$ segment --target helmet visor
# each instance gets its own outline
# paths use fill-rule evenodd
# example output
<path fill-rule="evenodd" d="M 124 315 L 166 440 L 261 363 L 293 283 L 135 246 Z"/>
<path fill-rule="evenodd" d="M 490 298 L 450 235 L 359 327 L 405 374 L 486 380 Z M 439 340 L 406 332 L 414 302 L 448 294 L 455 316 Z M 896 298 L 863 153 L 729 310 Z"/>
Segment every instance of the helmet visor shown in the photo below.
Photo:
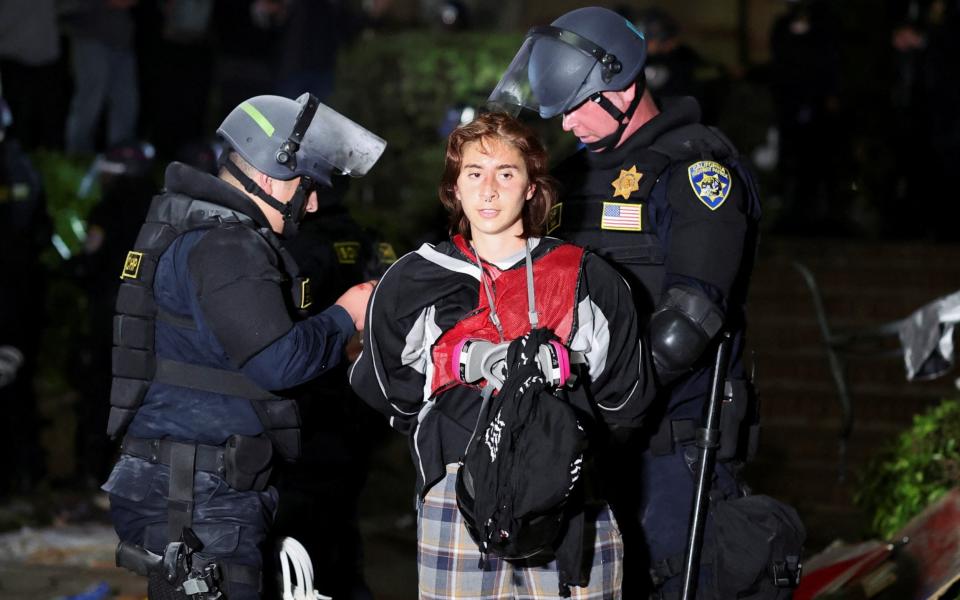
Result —
<path fill-rule="evenodd" d="M 538 112 L 542 118 L 550 118 L 567 111 L 583 100 L 577 96 L 598 60 L 584 51 L 555 37 L 531 32 L 528 36 L 489 98 L 488 103 L 503 110 L 516 114 L 522 107 Z"/>
<path fill-rule="evenodd" d="M 330 166 L 344 174 L 359 177 L 366 174 L 382 154 L 386 146 L 386 141 L 320 102 L 306 132 L 297 154 L 298 162 L 298 170 L 318 181 L 329 182 Z M 302 102 L 306 99 L 302 96 L 297 100 Z"/>

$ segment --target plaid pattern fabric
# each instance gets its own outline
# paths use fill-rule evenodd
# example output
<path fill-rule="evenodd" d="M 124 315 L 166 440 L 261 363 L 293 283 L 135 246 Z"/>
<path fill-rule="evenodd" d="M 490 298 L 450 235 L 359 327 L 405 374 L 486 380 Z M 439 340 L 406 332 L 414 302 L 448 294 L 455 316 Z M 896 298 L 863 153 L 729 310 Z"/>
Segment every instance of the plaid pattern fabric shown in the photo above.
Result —
<path fill-rule="evenodd" d="M 447 475 L 429 490 L 418 512 L 418 566 L 420 598 L 424 600 L 491 600 L 495 599 L 534 600 L 560 597 L 556 561 L 540 566 L 525 566 L 521 563 L 513 563 L 488 555 L 485 569 L 480 568 L 481 554 L 468 532 L 457 507 L 455 487 L 457 464 L 447 465 Z M 595 522 L 596 535 L 588 587 L 571 587 L 571 598 L 577 600 L 621 600 L 623 546 L 619 530 L 609 507 L 603 506 Z"/>

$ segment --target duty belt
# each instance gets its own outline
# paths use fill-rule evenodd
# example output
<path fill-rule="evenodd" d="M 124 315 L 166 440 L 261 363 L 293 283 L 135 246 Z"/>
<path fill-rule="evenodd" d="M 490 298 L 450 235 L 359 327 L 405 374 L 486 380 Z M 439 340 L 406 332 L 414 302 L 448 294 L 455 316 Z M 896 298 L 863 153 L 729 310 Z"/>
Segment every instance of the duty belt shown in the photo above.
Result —
<path fill-rule="evenodd" d="M 194 470 L 208 472 L 223 477 L 226 472 L 226 468 L 223 447 L 203 444 L 181 442 L 164 439 L 142 439 L 128 435 L 123 438 L 121 446 L 122 453 L 141 458 L 155 464 L 162 464 L 171 467 L 171 458 L 176 450 L 185 446 L 195 448 Z"/>
<path fill-rule="evenodd" d="M 170 468 L 168 496 L 168 549 L 174 544 L 195 536 L 191 530 L 194 501 L 193 496 L 194 472 L 204 471 L 226 479 L 227 463 L 225 447 L 163 439 L 142 439 L 126 434 L 121 445 L 122 453 L 149 461 L 154 464 L 163 464 Z M 174 573 L 173 566 L 182 566 L 179 561 L 174 565 L 163 565 L 164 557 L 152 553 L 138 546 L 126 546 L 122 541 L 117 550 L 117 563 L 140 574 L 162 579 L 168 583 L 174 583 L 182 575 L 188 575 L 194 578 L 185 581 L 183 590 L 187 591 L 187 584 L 191 583 L 199 592 L 209 588 L 209 583 L 215 580 L 227 583 L 228 590 L 230 583 L 241 583 L 260 589 L 260 568 L 233 563 L 219 563 L 211 569 L 205 569 L 206 561 L 199 561 L 192 565 L 195 570 L 189 573 Z M 209 576 L 200 587 L 195 576 Z M 221 575 L 215 575 L 218 568 Z M 191 598 L 194 592 L 188 592 Z"/>
<path fill-rule="evenodd" d="M 184 529 L 192 526 L 194 475 L 195 471 L 202 470 L 224 476 L 226 471 L 223 449 L 216 446 L 157 439 L 140 439 L 127 435 L 121 445 L 121 452 L 145 459 L 155 464 L 163 464 L 170 467 L 168 495 L 168 540 L 172 542 L 181 541 Z"/>

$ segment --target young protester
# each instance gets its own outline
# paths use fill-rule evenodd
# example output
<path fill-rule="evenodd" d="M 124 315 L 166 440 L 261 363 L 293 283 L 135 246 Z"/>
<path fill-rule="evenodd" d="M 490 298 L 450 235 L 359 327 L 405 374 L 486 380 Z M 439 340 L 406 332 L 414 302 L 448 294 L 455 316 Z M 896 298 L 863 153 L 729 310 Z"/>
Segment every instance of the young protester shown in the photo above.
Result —
<path fill-rule="evenodd" d="M 652 363 L 638 336 L 638 325 L 628 285 L 606 262 L 581 248 L 544 236 L 548 214 L 556 198 L 554 183 L 548 174 L 546 150 L 531 129 L 508 115 L 488 113 L 450 133 L 439 197 L 450 216 L 451 239 L 435 246 L 427 244 L 396 261 L 379 282 L 368 307 L 363 351 L 350 372 L 351 385 L 363 399 L 388 417 L 392 426 L 408 436 L 417 475 L 419 597 L 424 598 L 548 598 L 568 589 L 574 598 L 620 598 L 623 553 L 620 533 L 608 507 L 591 459 L 614 428 L 635 426 L 653 396 Z M 547 328 L 566 354 L 583 357 L 585 364 L 575 385 L 559 384 L 550 393 L 573 406 L 588 443 L 573 495 L 563 510 L 567 525 L 549 549 L 524 560 L 508 560 L 481 549 L 457 505 L 458 468 L 474 434 L 488 445 L 494 461 L 500 437 L 478 416 L 499 383 L 491 370 L 484 381 L 470 381 L 465 341 L 488 342 L 487 349 L 524 337 Z M 537 473 L 513 473 L 510 479 L 520 486 Z"/>

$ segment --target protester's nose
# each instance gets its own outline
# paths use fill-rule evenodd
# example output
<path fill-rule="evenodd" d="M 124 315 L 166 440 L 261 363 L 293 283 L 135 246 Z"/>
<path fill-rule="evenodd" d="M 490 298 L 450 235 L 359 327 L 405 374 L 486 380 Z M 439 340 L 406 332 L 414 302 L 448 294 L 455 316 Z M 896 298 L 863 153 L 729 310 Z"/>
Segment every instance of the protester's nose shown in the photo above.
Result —
<path fill-rule="evenodd" d="M 490 202 L 496 199 L 498 195 L 496 178 L 493 176 L 484 177 L 481 188 L 481 199 L 486 202 Z"/>

